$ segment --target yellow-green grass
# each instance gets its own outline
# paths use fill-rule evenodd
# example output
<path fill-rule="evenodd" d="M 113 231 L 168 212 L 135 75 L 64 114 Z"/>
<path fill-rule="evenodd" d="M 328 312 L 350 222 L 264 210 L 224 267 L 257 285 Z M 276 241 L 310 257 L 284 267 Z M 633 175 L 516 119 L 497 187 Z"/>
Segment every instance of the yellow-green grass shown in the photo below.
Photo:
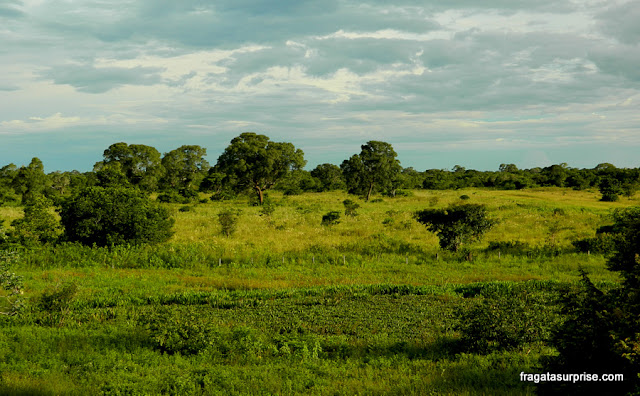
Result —
<path fill-rule="evenodd" d="M 520 191 L 503 191 L 476 189 L 449 191 L 415 191 L 414 197 L 383 198 L 383 202 L 367 203 L 357 199 L 360 206 L 357 217 L 342 216 L 340 224 L 330 227 L 320 225 L 322 215 L 333 210 L 344 212 L 342 201 L 353 197 L 341 192 L 313 194 L 309 193 L 298 196 L 284 197 L 272 192 L 272 200 L 279 206 L 271 217 L 261 216 L 259 207 L 252 207 L 241 201 L 201 204 L 188 212 L 177 212 L 178 205 L 171 205 L 176 219 L 175 234 L 169 243 L 202 243 L 232 252 L 254 250 L 258 251 L 281 252 L 302 251 L 311 246 L 333 247 L 361 243 L 374 235 L 385 234 L 401 240 L 421 245 L 433 252 L 438 251 L 438 238 L 411 217 L 414 211 L 432 207 L 440 208 L 455 202 L 479 203 L 487 205 L 490 216 L 499 222 L 476 247 L 486 247 L 490 241 L 522 241 L 534 246 L 541 246 L 552 243 L 568 247 L 573 240 L 594 235 L 596 228 L 609 222 L 608 214 L 614 209 L 638 204 L 637 200 L 624 199 L 614 203 L 598 201 L 599 194 L 595 192 L 553 188 Z M 242 212 L 236 233 L 230 239 L 221 235 L 216 213 L 228 207 L 240 208 Z M 468 195 L 471 199 L 464 201 L 458 199 L 462 195 Z M 432 197 L 437 197 L 437 204 L 432 206 Z"/>

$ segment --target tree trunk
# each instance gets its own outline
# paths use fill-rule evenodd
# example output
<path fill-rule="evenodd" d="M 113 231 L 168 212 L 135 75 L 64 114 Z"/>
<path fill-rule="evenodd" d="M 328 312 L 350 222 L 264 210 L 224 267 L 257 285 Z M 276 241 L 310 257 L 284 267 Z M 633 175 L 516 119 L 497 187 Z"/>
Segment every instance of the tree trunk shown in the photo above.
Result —
<path fill-rule="evenodd" d="M 367 193 L 366 200 L 367 201 L 369 201 L 370 196 L 372 192 L 372 190 L 374 186 L 374 185 L 375 184 L 371 183 Z"/>
<path fill-rule="evenodd" d="M 263 203 L 263 191 L 258 187 L 256 187 L 256 190 L 258 195 L 259 201 L 259 203 L 262 207 Z"/>

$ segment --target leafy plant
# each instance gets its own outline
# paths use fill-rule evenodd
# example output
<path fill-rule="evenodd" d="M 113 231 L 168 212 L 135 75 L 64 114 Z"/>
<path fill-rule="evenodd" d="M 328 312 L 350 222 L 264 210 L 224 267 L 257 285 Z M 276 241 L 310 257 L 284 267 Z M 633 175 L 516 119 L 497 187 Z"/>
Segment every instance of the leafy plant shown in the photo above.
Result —
<path fill-rule="evenodd" d="M 70 241 L 75 241 L 88 245 L 109 246 L 113 245 L 128 244 L 156 243 L 166 241 L 172 234 L 171 230 L 174 221 L 169 215 L 166 209 L 156 206 L 148 197 L 138 190 L 119 187 L 91 187 L 82 191 L 77 195 L 64 201 L 60 210 L 61 221 L 65 228 L 65 236 Z"/>
<path fill-rule="evenodd" d="M 239 210 L 228 209 L 218 213 L 218 220 L 221 226 L 221 230 L 222 234 L 228 237 L 232 236 L 235 232 L 237 228 L 237 224 L 242 211 Z"/>
<path fill-rule="evenodd" d="M 19 314 L 25 306 L 25 302 L 23 298 L 24 291 L 23 282 L 23 278 L 11 271 L 11 267 L 18 259 L 17 253 L 5 251 L 0 251 L 0 286 L 4 292 L 0 296 L 0 315 L 14 316 Z"/>
<path fill-rule="evenodd" d="M 24 217 L 13 221 L 11 225 L 15 228 L 11 235 L 16 242 L 26 246 L 42 243 L 50 243 L 56 241 L 62 232 L 59 222 L 50 211 L 52 202 L 40 194 L 30 199 L 24 209 Z"/>
<path fill-rule="evenodd" d="M 345 215 L 354 217 L 358 215 L 357 210 L 360 206 L 359 204 L 349 199 L 343 201 L 343 204 L 345 208 Z"/>
<path fill-rule="evenodd" d="M 336 211 L 331 211 L 324 215 L 323 215 L 321 224 L 324 226 L 330 226 L 335 225 L 339 223 L 340 216 L 340 212 Z"/>
<path fill-rule="evenodd" d="M 37 301 L 36 307 L 44 314 L 41 323 L 48 325 L 57 325 L 61 327 L 71 308 L 71 303 L 77 293 L 77 285 L 72 282 L 68 282 L 61 285 L 57 285 L 53 290 L 46 291 L 41 295 Z"/>
<path fill-rule="evenodd" d="M 415 215 L 417 221 L 425 225 L 429 231 L 434 232 L 438 235 L 441 248 L 450 251 L 457 251 L 463 244 L 480 239 L 483 234 L 494 226 L 495 221 L 487 218 L 485 205 L 475 204 L 452 204 L 446 209 L 428 209 L 416 212 Z"/>

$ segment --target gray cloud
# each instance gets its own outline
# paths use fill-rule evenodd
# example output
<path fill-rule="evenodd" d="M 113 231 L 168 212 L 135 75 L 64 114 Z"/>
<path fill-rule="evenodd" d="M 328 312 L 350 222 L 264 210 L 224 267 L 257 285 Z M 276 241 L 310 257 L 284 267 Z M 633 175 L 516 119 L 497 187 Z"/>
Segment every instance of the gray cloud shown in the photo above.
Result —
<path fill-rule="evenodd" d="M 23 2 L 18 0 L 0 0 L 0 18 L 13 18 L 20 17 L 24 16 L 24 12 L 19 9 L 23 4 Z"/>
<path fill-rule="evenodd" d="M 632 45 L 640 42 L 640 0 L 633 0 L 622 4 L 618 4 L 611 7 L 597 16 L 601 30 L 619 40 L 620 42 Z"/>
<path fill-rule="evenodd" d="M 91 65 L 65 65 L 63 66 L 55 66 L 41 74 L 41 78 L 53 80 L 54 84 L 63 84 L 70 85 L 79 91 L 90 93 L 103 93 L 123 85 L 153 85 L 161 82 L 161 78 L 158 73 L 163 69 L 158 68 L 138 67 L 128 69 L 111 67 L 97 68 Z"/>

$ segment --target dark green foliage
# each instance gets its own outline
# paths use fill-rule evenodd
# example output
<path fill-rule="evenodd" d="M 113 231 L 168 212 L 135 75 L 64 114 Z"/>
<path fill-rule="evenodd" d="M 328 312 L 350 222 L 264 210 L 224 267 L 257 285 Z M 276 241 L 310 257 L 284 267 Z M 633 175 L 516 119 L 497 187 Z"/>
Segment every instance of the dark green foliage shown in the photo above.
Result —
<path fill-rule="evenodd" d="M 75 297 L 78 289 L 76 284 L 72 282 L 68 282 L 61 285 L 57 285 L 54 290 L 45 291 L 37 300 L 36 304 L 36 308 L 40 311 L 41 315 L 38 321 L 41 324 L 51 326 L 62 326 L 65 320 L 69 314 L 71 309 L 71 303 Z"/>
<path fill-rule="evenodd" d="M 125 174 L 122 169 L 122 166 L 120 162 L 115 162 L 104 164 L 102 162 L 95 165 L 94 170 L 98 181 L 97 185 L 101 187 L 114 187 L 127 186 L 130 184 Z"/>
<path fill-rule="evenodd" d="M 57 241 L 62 232 L 60 225 L 54 214 L 50 212 L 51 208 L 51 202 L 43 196 L 34 196 L 24 208 L 24 217 L 13 221 L 11 225 L 14 227 L 11 237 L 15 242 L 25 246 L 32 246 L 41 243 L 52 243 Z"/>
<path fill-rule="evenodd" d="M 42 161 L 36 157 L 34 157 L 28 166 L 22 166 L 17 172 L 12 182 L 15 192 L 21 195 L 23 204 L 27 204 L 30 200 L 39 195 L 42 195 L 46 186 L 46 176 L 44 172 L 44 167 Z"/>
<path fill-rule="evenodd" d="M 88 245 L 107 246 L 125 244 L 156 243 L 165 241 L 171 236 L 174 220 L 170 218 L 166 209 L 159 207 L 139 190 L 117 187 L 91 187 L 82 191 L 77 195 L 64 201 L 60 210 L 61 221 L 64 226 L 66 240 L 75 241 Z"/>
<path fill-rule="evenodd" d="M 485 251 L 489 252 L 492 251 L 498 251 L 504 254 L 518 255 L 522 255 L 526 254 L 532 250 L 531 246 L 528 243 L 520 241 L 491 241 Z"/>
<path fill-rule="evenodd" d="M 359 204 L 349 199 L 343 201 L 343 204 L 345 208 L 345 215 L 350 216 L 357 216 L 357 210 L 360 206 Z"/>
<path fill-rule="evenodd" d="M 602 195 L 601 201 L 612 202 L 618 201 L 620 195 L 624 193 L 619 181 L 613 178 L 604 178 L 600 183 L 599 190 Z"/>
<path fill-rule="evenodd" d="M 318 180 L 317 191 L 321 192 L 324 191 L 330 191 L 345 188 L 345 184 L 340 167 L 333 164 L 326 163 L 316 166 L 310 173 L 310 175 Z"/>
<path fill-rule="evenodd" d="M 182 196 L 189 196 L 185 191 L 197 191 L 200 183 L 209 170 L 209 164 L 204 158 L 206 155 L 206 149 L 197 145 L 184 145 L 180 147 L 164 154 L 161 163 L 164 170 L 164 175 L 160 180 L 160 187 L 164 190 L 175 190 L 180 191 Z"/>
<path fill-rule="evenodd" d="M 393 190 L 393 183 L 402 169 L 400 162 L 396 159 L 397 155 L 390 143 L 378 141 L 370 141 L 361 146 L 361 153 L 353 155 L 350 159 L 343 161 L 340 167 L 349 193 L 363 196 L 367 202 L 373 192 Z"/>
<path fill-rule="evenodd" d="M 607 254 L 611 253 L 615 247 L 613 236 L 607 233 L 599 233 L 595 237 L 579 239 L 579 240 L 572 241 L 572 245 L 579 251 L 584 253 Z"/>
<path fill-rule="evenodd" d="M 208 347 L 213 344 L 214 329 L 212 325 L 203 321 L 198 309 L 192 307 L 186 311 L 178 313 L 174 310 L 167 308 L 162 308 L 157 312 L 144 319 L 144 327 L 149 334 L 155 347 L 161 351 L 169 354 L 194 355 L 199 353 Z"/>
<path fill-rule="evenodd" d="M 473 204 L 454 204 L 445 209 L 426 209 L 415 213 L 416 220 L 426 226 L 428 230 L 437 234 L 439 238 L 441 248 L 447 250 L 456 252 L 464 244 L 480 239 L 485 232 L 492 228 L 496 221 L 487 218 L 485 205 Z"/>
<path fill-rule="evenodd" d="M 167 203 L 176 203 L 185 204 L 193 202 L 199 197 L 197 191 L 193 190 L 169 190 L 165 192 L 158 195 L 156 199 L 160 202 Z"/>
<path fill-rule="evenodd" d="M 193 211 L 194 207 L 192 206 L 183 206 L 178 209 L 179 212 L 188 212 Z"/>
<path fill-rule="evenodd" d="M 128 183 L 132 185 L 136 186 L 145 191 L 155 191 L 158 186 L 158 182 L 164 171 L 161 161 L 160 153 L 154 148 L 150 146 L 133 144 L 129 145 L 123 142 L 113 144 L 107 149 L 103 153 L 104 160 L 95 166 L 102 169 L 111 165 L 119 164 L 118 167 Z"/>
<path fill-rule="evenodd" d="M 340 216 L 340 212 L 336 211 L 331 211 L 324 215 L 323 215 L 321 224 L 324 226 L 330 226 L 335 225 L 339 223 Z"/>
<path fill-rule="evenodd" d="M 463 347 L 470 351 L 485 354 L 496 350 L 515 349 L 530 343 L 547 341 L 551 336 L 551 331 L 555 323 L 559 322 L 560 318 L 553 305 L 553 296 L 548 293 L 533 293 L 522 290 L 517 290 L 507 293 L 492 293 L 473 305 L 461 311 L 456 329 L 461 332 L 461 339 Z"/>
<path fill-rule="evenodd" d="M 465 194 L 466 195 L 462 195 L 458 198 L 461 200 L 469 200 L 470 198 L 469 196 Z"/>
<path fill-rule="evenodd" d="M 219 158 L 216 167 L 217 171 L 226 175 L 226 184 L 237 193 L 251 191 L 255 193 L 261 206 L 264 200 L 264 192 L 272 187 L 291 172 L 303 168 L 306 162 L 302 150 L 295 148 L 293 144 L 287 143 L 271 142 L 267 136 L 250 132 L 246 132 L 233 139 L 230 144 Z"/>
<path fill-rule="evenodd" d="M 232 236 L 235 232 L 237 228 L 237 224 L 242 211 L 239 210 L 228 209 L 218 213 L 218 219 L 221 226 L 221 230 L 222 234 L 228 237 Z"/>
<path fill-rule="evenodd" d="M 613 245 L 613 253 L 606 264 L 611 271 L 619 272 L 623 280 L 621 286 L 608 291 L 599 291 L 582 271 L 582 287 L 578 290 L 565 295 L 562 302 L 563 310 L 566 320 L 557 330 L 553 343 L 559 352 L 558 356 L 548 360 L 545 368 L 551 371 L 569 373 L 589 372 L 594 373 L 617 373 L 624 374 L 625 382 L 584 383 L 570 389 L 576 394 L 588 392 L 593 393 L 623 394 L 631 391 L 640 392 L 640 379 L 637 374 L 640 373 L 640 337 L 638 333 L 640 326 L 640 248 L 640 206 L 616 210 L 613 214 L 614 224 L 600 230 L 610 232 Z M 560 384 L 549 384 L 542 389 L 566 394 L 567 390 Z"/>
<path fill-rule="evenodd" d="M 0 251 L 0 287 L 2 291 L 0 295 L 0 315 L 15 316 L 19 314 L 23 309 L 25 305 L 25 301 L 23 297 L 24 291 L 23 280 L 22 276 L 17 275 L 13 272 L 11 267 L 17 262 L 18 258 L 17 253 L 6 251 Z"/>

